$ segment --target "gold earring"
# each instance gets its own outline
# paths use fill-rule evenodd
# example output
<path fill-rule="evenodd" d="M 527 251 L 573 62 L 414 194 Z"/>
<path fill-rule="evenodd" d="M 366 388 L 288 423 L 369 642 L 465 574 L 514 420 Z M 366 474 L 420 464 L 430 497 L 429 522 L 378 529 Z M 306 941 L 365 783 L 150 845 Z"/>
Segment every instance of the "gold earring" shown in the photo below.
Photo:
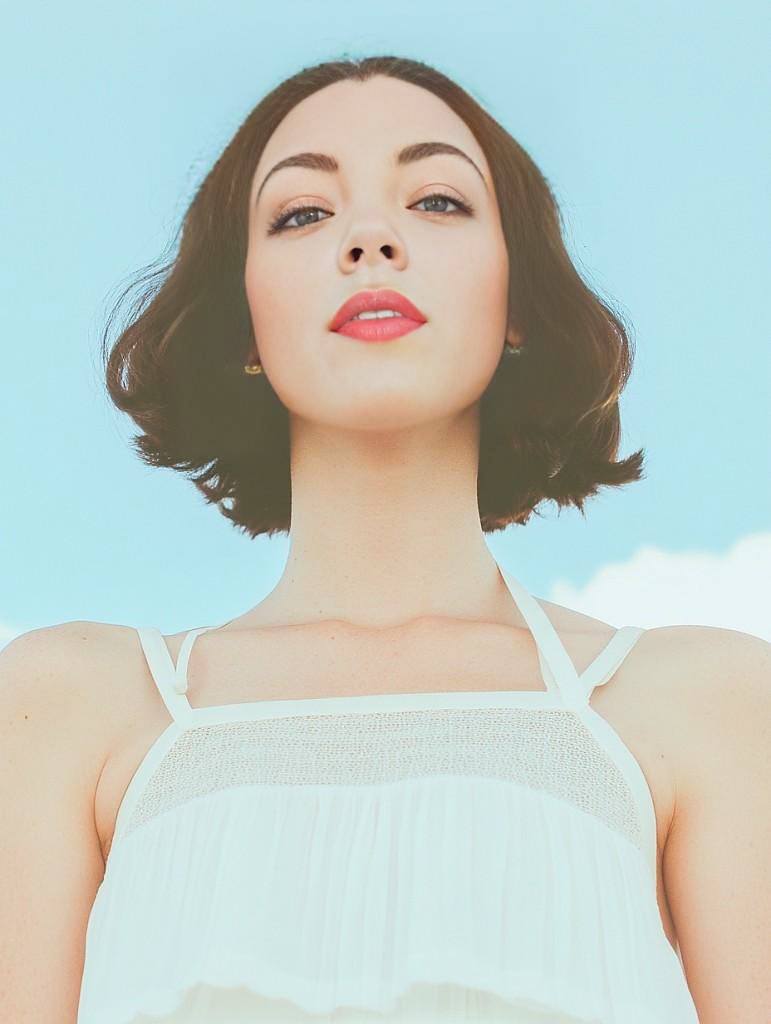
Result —
<path fill-rule="evenodd" d="M 254 375 L 261 374 L 263 371 L 261 363 L 257 362 L 254 364 L 248 364 L 244 365 L 243 369 L 246 374 Z"/>
<path fill-rule="evenodd" d="M 516 355 L 521 355 L 524 347 L 524 345 L 521 341 L 518 345 L 512 345 L 510 342 L 506 341 L 504 347 L 504 351 L 505 355 L 511 356 Z"/>

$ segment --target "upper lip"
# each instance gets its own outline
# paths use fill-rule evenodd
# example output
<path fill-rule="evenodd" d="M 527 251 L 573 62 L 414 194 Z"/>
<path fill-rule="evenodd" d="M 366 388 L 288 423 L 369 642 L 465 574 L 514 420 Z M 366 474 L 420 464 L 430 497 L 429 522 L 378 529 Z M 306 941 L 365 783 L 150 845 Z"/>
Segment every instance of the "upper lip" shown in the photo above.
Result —
<path fill-rule="evenodd" d="M 409 318 L 423 324 L 427 319 L 422 312 L 400 293 L 389 289 L 378 289 L 358 292 L 343 303 L 333 318 L 329 327 L 329 331 L 335 331 L 346 322 L 362 312 L 389 309 L 396 311 Z"/>

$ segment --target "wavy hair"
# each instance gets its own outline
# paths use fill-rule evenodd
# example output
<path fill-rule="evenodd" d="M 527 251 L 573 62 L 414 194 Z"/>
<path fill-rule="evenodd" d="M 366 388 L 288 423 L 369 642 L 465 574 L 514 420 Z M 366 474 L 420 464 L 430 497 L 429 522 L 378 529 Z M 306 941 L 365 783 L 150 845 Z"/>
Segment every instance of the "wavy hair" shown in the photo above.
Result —
<path fill-rule="evenodd" d="M 417 85 L 437 95 L 468 125 L 486 155 L 496 192 L 509 259 L 508 325 L 521 335 L 524 350 L 514 357 L 504 355 L 480 400 L 480 438 L 477 491 L 481 528 L 489 533 L 513 522 L 523 524 L 544 500 L 578 507 L 602 485 L 617 486 L 642 478 L 643 449 L 616 462 L 620 436 L 619 397 L 632 369 L 632 341 L 621 319 L 582 281 L 563 244 L 561 212 L 545 178 L 519 143 L 456 82 L 424 63 L 392 55 L 330 61 L 301 70 L 268 93 L 246 117 L 194 194 L 180 224 L 176 256 L 156 261 L 137 274 L 110 310 L 102 338 L 105 379 L 111 401 L 141 428 L 131 443 L 146 464 L 180 470 L 237 527 L 252 536 L 290 531 L 291 491 L 288 411 L 264 375 L 246 375 L 242 367 L 256 347 L 243 278 L 247 249 L 248 200 L 254 170 L 271 135 L 288 112 L 304 98 L 333 83 L 385 75 Z M 108 341 L 119 310 L 131 288 L 141 288 L 113 345 Z"/>

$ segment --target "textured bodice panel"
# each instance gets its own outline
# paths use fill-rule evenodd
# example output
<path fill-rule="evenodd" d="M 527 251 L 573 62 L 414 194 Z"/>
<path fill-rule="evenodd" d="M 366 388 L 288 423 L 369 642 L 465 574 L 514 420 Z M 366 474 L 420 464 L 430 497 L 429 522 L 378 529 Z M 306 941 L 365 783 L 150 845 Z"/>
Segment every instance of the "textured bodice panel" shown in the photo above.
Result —
<path fill-rule="evenodd" d="M 506 707 L 506 693 L 497 696 L 498 707 L 454 707 L 348 712 L 307 713 L 292 716 L 263 714 L 246 720 L 194 725 L 177 735 L 132 805 L 123 813 L 119 841 L 145 822 L 188 801 L 234 787 L 296 787 L 385 786 L 413 778 L 448 776 L 498 779 L 565 802 L 598 819 L 633 843 L 644 857 L 654 854 L 652 869 L 655 875 L 655 834 L 651 851 L 651 821 L 656 819 L 651 796 L 618 765 L 575 712 L 560 707 Z M 475 694 L 462 694 L 464 701 L 473 706 Z"/>

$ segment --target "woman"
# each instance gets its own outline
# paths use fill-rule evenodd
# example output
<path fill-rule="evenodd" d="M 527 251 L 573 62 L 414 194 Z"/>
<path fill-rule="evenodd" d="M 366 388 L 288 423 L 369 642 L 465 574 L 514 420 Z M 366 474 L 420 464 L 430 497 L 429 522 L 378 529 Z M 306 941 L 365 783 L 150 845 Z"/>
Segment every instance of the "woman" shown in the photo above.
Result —
<path fill-rule="evenodd" d="M 765 1004 L 768 831 L 768 778 L 755 716 L 768 708 L 768 644 L 742 633 L 694 626 L 622 629 L 534 597 L 491 556 L 484 534 L 527 519 L 544 500 L 579 506 L 599 488 L 641 478 L 642 451 L 618 461 L 618 399 L 632 366 L 628 337 L 619 319 L 584 285 L 565 252 L 551 189 L 526 153 L 464 90 L 436 70 L 409 59 L 378 57 L 307 68 L 272 91 L 249 115 L 198 190 L 186 215 L 178 254 L 159 273 L 106 357 L 109 394 L 142 428 L 136 447 L 147 463 L 188 471 L 207 500 L 250 536 L 290 532 L 286 571 L 270 595 L 235 620 L 166 637 L 155 630 L 76 622 L 23 635 L 3 651 L 3 741 L 12 752 L 2 794 L 14 841 L 3 852 L 3 877 L 28 879 L 6 897 L 5 922 L 22 920 L 6 960 L 8 1019 L 110 1024 L 146 1021 L 446 1021 L 759 1022 Z"/>

